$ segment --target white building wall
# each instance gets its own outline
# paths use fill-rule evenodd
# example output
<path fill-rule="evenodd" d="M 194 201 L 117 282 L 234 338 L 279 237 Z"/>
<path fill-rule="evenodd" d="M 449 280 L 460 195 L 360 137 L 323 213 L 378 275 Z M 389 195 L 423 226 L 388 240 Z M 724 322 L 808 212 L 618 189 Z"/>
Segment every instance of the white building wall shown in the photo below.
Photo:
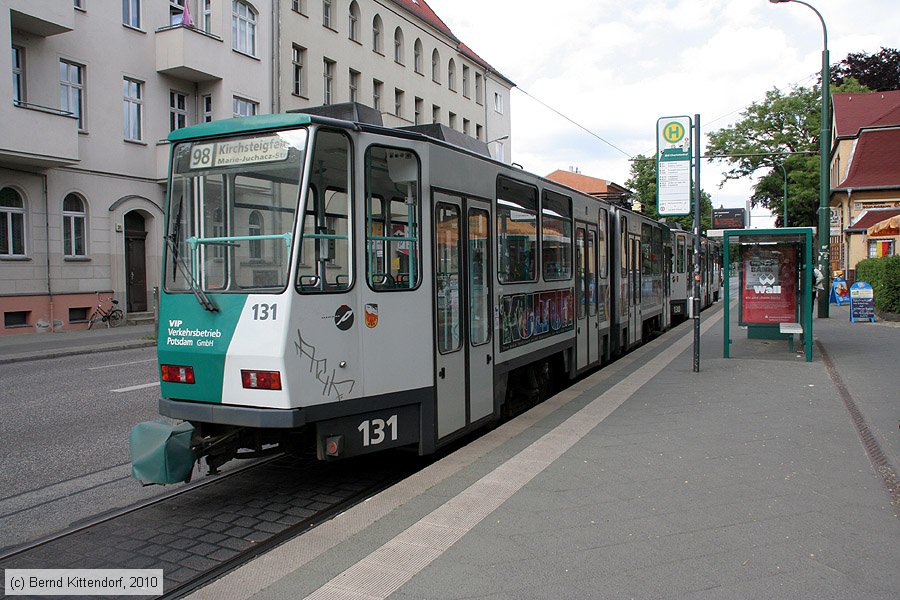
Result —
<path fill-rule="evenodd" d="M 0 77 L 0 186 L 16 190 L 25 201 L 26 256 L 0 256 L 0 313 L 28 312 L 28 326 L 0 329 L 0 335 L 82 327 L 67 321 L 71 308 L 96 306 L 98 292 L 113 292 L 126 308 L 128 272 L 125 256 L 124 215 L 135 210 L 145 219 L 147 307 L 152 309 L 152 289 L 160 285 L 163 226 L 164 186 L 168 162 L 169 94 L 173 90 L 187 95 L 187 124 L 203 120 L 203 96 L 212 96 L 212 119 L 232 118 L 232 96 L 257 102 L 259 114 L 322 105 L 324 100 L 324 58 L 335 62 L 333 103 L 349 101 L 350 68 L 360 73 L 358 102 L 372 106 L 374 79 L 383 82 L 381 109 L 386 126 L 413 125 L 416 98 L 421 98 L 421 123 L 432 123 L 432 106 L 440 106 L 440 123 L 451 126 L 450 113 L 455 113 L 454 128 L 486 141 L 510 134 L 508 99 L 511 84 L 457 49 L 457 42 L 390 0 L 359 0 L 359 42 L 349 39 L 349 1 L 334 0 L 331 29 L 323 25 L 321 1 L 303 0 L 303 14 L 292 11 L 292 0 L 253 0 L 248 3 L 256 13 L 256 47 L 251 56 L 232 49 L 232 0 L 212 0 L 209 31 L 203 31 L 202 0 L 187 0 L 196 28 L 170 26 L 170 3 L 163 0 L 142 0 L 140 28 L 123 25 L 120 1 L 87 0 L 82 11 L 67 0 L 6 0 L 0 12 L 0 32 L 24 51 L 25 103 L 14 105 L 11 76 Z M 63 200 L 69 192 L 79 195 L 86 203 L 87 255 L 75 258 L 63 256 Z M 84 66 L 84 126 L 80 131 L 74 118 L 60 112 L 60 60 Z M 123 137 L 123 78 L 142 82 L 142 140 L 130 142 Z M 292 44 L 306 47 L 306 94 L 292 94 Z M 382 53 L 372 51 L 372 24 L 376 13 L 382 20 Z M 402 65 L 394 61 L 394 30 L 402 29 L 404 42 Z M 494 115 L 491 102 L 495 88 L 506 97 L 505 113 Z M 422 73 L 414 72 L 415 40 L 422 40 Z M 439 82 L 432 81 L 431 56 L 436 48 L 440 54 Z M 394 89 L 404 91 L 400 117 L 394 115 Z M 0 70 L 13 71 L 10 52 L 0 53 Z M 456 66 L 455 91 L 448 84 L 448 64 L 452 57 Z M 469 95 L 463 93 L 463 65 L 469 68 Z M 485 81 L 481 96 L 476 95 L 476 73 Z M 503 160 L 510 162 L 509 146 Z"/>

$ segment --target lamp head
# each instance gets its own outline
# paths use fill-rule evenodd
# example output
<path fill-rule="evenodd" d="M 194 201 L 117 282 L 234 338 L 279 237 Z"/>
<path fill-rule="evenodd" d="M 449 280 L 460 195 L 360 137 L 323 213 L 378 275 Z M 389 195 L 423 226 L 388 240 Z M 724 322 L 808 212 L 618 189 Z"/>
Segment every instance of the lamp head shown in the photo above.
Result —
<path fill-rule="evenodd" d="M 787 3 L 793 1 L 791 0 L 769 0 L 770 3 L 778 4 L 779 3 Z"/>

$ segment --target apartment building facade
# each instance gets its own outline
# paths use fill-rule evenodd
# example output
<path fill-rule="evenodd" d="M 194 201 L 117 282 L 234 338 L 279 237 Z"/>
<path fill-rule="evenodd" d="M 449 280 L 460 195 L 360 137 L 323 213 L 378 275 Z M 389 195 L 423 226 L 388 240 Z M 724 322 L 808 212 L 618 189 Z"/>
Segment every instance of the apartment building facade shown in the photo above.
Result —
<path fill-rule="evenodd" d="M 460 42 L 422 0 L 23 0 L 6 0 L 0 12 L 0 31 L 8 32 L 11 48 L 0 64 L 13 76 L 0 79 L 0 310 L 4 318 L 0 335 L 82 328 L 96 304 L 114 295 L 129 314 L 153 310 L 152 290 L 160 286 L 164 201 L 169 145 L 164 138 L 174 129 L 201 122 L 351 101 L 377 106 L 388 126 L 438 122 L 490 143 L 495 158 L 509 162 L 509 94 L 512 84 Z"/>

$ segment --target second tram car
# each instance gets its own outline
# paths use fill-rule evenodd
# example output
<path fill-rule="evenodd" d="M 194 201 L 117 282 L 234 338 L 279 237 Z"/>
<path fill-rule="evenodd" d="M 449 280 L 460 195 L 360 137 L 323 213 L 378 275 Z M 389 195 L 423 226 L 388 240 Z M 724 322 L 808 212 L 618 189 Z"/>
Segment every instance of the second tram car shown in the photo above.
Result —
<path fill-rule="evenodd" d="M 457 437 L 543 396 L 554 380 L 572 377 L 632 348 L 670 324 L 685 278 L 690 236 L 672 232 L 665 224 L 491 159 L 484 148 L 467 149 L 419 132 L 311 114 L 300 113 L 249 117 L 197 125 L 173 132 L 158 346 L 161 382 L 160 414 L 193 424 L 193 450 L 214 468 L 245 450 L 259 450 L 274 444 L 312 443 L 321 459 L 355 455 L 395 446 L 413 445 L 426 454 Z"/>

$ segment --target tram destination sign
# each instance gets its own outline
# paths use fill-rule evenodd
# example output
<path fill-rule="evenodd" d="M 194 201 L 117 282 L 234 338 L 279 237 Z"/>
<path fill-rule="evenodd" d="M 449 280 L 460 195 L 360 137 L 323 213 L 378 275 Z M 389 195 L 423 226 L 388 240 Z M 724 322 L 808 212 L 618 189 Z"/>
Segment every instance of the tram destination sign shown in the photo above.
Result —
<path fill-rule="evenodd" d="M 686 116 L 677 116 L 673 117 L 663 117 L 657 120 L 657 154 L 656 158 L 657 174 L 657 190 L 658 212 L 661 216 L 682 216 L 691 214 L 692 171 L 691 173 L 692 149 L 691 137 L 692 125 L 691 117 Z"/>
<path fill-rule="evenodd" d="M 194 145 L 191 150 L 190 169 L 203 169 L 255 163 L 273 162 L 287 159 L 290 147 L 289 143 L 278 135 L 269 135 L 257 137 Z"/>

